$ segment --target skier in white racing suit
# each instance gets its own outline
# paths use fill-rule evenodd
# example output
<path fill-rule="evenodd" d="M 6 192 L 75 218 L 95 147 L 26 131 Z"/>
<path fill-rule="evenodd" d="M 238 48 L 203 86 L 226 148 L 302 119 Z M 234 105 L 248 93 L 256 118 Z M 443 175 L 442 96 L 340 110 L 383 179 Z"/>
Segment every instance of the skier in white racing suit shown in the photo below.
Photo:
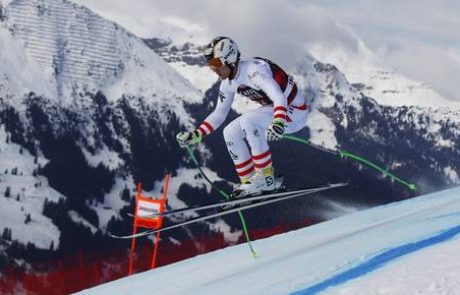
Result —
<path fill-rule="evenodd" d="M 276 64 L 266 59 L 256 57 L 245 60 L 240 60 L 240 53 L 236 44 L 233 40 L 227 37 L 217 37 L 205 48 L 205 56 L 209 66 L 221 79 L 217 103 L 214 111 L 192 132 L 183 131 L 177 134 L 177 141 L 182 146 L 201 143 L 202 139 L 217 129 L 225 120 L 229 112 L 236 93 L 261 104 L 259 108 L 241 115 L 226 126 L 223 131 L 227 147 L 233 161 L 241 183 L 236 189 L 239 193 L 239 197 L 264 193 L 276 190 L 281 184 L 275 179 L 270 149 L 268 142 L 282 139 L 283 135 L 297 132 L 306 125 L 307 111 L 307 104 L 292 78 Z"/>

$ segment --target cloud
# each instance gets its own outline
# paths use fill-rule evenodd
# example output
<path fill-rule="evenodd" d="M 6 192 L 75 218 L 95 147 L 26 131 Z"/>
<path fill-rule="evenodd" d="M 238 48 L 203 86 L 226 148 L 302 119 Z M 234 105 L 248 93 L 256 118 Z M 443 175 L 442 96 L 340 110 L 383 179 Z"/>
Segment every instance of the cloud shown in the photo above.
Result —
<path fill-rule="evenodd" d="M 460 67 L 460 53 L 457 49 L 451 48 L 443 48 L 421 44 L 408 44 L 396 50 L 390 51 L 385 55 L 385 59 L 391 64 L 398 67 L 401 73 L 432 85 L 440 94 L 449 99 L 453 100 L 460 101 L 459 89 Z"/>
<path fill-rule="evenodd" d="M 87 6 L 104 16 L 119 22 L 134 33 L 144 37 L 153 37 L 162 33 L 158 31 L 158 20 L 184 28 L 192 26 L 202 29 L 206 41 L 210 41 L 214 36 L 229 36 L 237 42 L 244 56 L 262 56 L 273 59 L 282 64 L 289 67 L 294 65 L 298 59 L 305 55 L 305 48 L 307 44 L 321 41 L 339 43 L 343 46 L 356 47 L 356 41 L 344 32 L 318 5 L 298 5 L 293 2 L 278 0 L 255 0 L 251 1 L 239 0 L 230 1 L 224 0 L 186 0 L 180 1 L 158 0 L 154 1 L 144 0 L 121 1 L 117 2 L 106 0 L 76 0 L 77 3 Z"/>
<path fill-rule="evenodd" d="M 357 37 L 391 66 L 411 78 L 417 79 L 433 85 L 438 91 L 450 99 L 460 101 L 460 97 L 457 93 L 460 68 L 460 17 L 460 2 L 456 0 L 388 0 L 384 1 L 372 0 L 251 0 L 179 0 L 137 0 L 125 1 L 103 0 L 75 0 L 76 2 L 87 6 L 106 17 L 115 20 L 136 34 L 145 37 L 163 37 L 165 24 L 173 25 L 181 29 L 200 30 L 200 41 L 205 42 L 215 36 L 226 35 L 236 40 L 244 56 L 262 56 L 270 58 L 284 66 L 291 67 L 305 54 L 305 48 L 310 48 L 316 43 L 320 43 L 324 46 L 336 46 L 351 52 L 357 50 Z"/>
<path fill-rule="evenodd" d="M 287 1 L 275 0 L 257 0 L 255 1 L 240 1 L 236 6 L 235 1 L 214 1 L 216 7 L 207 7 L 207 18 L 210 36 L 225 35 L 233 37 L 240 45 L 241 50 L 245 56 L 263 56 L 274 59 L 287 66 L 295 65 L 297 59 L 305 55 L 305 44 L 321 41 L 340 42 L 349 46 L 356 46 L 355 41 L 347 35 L 320 9 L 314 6 L 306 6 L 298 7 L 294 5 L 286 5 Z M 223 13 L 214 13 L 219 10 Z"/>
<path fill-rule="evenodd" d="M 400 1 L 394 0 L 378 1 L 356 0 L 331 0 L 327 1 L 317 0 L 312 0 L 308 3 L 316 3 L 326 9 L 329 16 L 337 21 L 349 27 L 375 52 L 385 61 L 399 72 L 407 76 L 432 85 L 442 95 L 451 100 L 460 101 L 458 81 L 460 74 L 460 19 L 460 2 L 452 0 L 441 0 L 437 1 L 425 0 L 410 0 Z"/>

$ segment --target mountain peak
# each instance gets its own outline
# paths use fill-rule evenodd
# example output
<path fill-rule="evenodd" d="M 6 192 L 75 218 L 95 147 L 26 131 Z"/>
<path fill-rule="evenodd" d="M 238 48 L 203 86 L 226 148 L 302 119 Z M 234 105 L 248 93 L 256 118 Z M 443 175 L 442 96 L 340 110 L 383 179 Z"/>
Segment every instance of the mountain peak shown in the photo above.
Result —
<path fill-rule="evenodd" d="M 179 96 L 191 98 L 192 101 L 199 98 L 199 93 L 189 82 L 178 74 L 139 39 L 118 25 L 105 19 L 85 8 L 63 0 L 48 0 L 34 1 L 17 0 L 5 3 L 4 12 L 5 17 L 4 27 L 8 29 L 18 45 L 15 51 L 22 47 L 26 57 L 21 63 L 32 63 L 40 72 L 39 77 L 46 80 L 48 91 L 43 91 L 32 86 L 30 90 L 47 95 L 51 88 L 61 101 L 72 103 L 71 93 L 80 92 L 95 92 L 102 89 L 106 93 L 109 100 L 118 100 L 123 94 L 140 93 L 147 98 L 153 98 L 155 94 L 164 94 L 172 97 Z M 35 76 L 20 80 L 35 81 Z M 10 38 L 6 33 L 2 33 L 2 38 Z M 18 79 L 13 75 L 10 79 Z"/>
<path fill-rule="evenodd" d="M 385 62 L 361 40 L 355 36 L 356 40 L 356 47 L 348 48 L 345 46 L 336 46 L 329 44 L 316 43 L 310 50 L 313 55 L 320 60 L 334 64 L 340 71 L 344 73 L 349 81 L 356 86 L 366 95 L 375 99 L 380 105 L 395 106 L 449 107 L 453 106 L 458 107 L 457 103 L 450 101 L 442 96 L 429 84 L 406 77 L 390 66 Z"/>

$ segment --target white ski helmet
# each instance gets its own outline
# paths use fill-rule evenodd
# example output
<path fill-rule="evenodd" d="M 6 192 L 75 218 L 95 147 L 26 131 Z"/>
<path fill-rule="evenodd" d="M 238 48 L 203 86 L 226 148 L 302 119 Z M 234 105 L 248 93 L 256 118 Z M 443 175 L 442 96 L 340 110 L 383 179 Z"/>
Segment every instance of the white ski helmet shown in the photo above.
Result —
<path fill-rule="evenodd" d="M 238 49 L 237 44 L 231 39 L 227 37 L 216 37 L 209 43 L 205 49 L 204 53 L 207 60 L 209 66 L 216 68 L 226 65 L 233 69 L 236 65 L 240 58 L 240 53 Z"/>

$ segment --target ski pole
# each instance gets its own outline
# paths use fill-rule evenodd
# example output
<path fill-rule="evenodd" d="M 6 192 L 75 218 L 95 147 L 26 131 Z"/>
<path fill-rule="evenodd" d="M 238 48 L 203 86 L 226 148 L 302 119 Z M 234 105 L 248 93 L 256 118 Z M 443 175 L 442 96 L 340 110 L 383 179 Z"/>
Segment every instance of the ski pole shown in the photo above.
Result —
<path fill-rule="evenodd" d="M 389 177 L 393 180 L 396 181 L 405 186 L 410 190 L 416 190 L 416 186 L 414 183 L 410 183 L 402 179 L 391 173 L 374 163 L 368 160 L 363 157 L 353 154 L 349 152 L 340 150 L 336 151 L 329 149 L 313 144 L 308 140 L 304 139 L 291 135 L 286 135 L 286 134 L 282 137 L 285 139 L 291 140 L 302 144 L 309 145 L 320 150 L 337 155 L 343 158 L 349 158 L 358 162 L 362 163 L 371 168 L 382 173 L 384 175 Z"/>
<path fill-rule="evenodd" d="M 201 166 L 198 161 L 189 145 L 187 145 L 186 148 L 192 160 L 202 176 L 203 176 L 208 183 L 226 199 L 228 200 L 230 199 L 230 195 L 224 191 L 218 188 L 207 176 L 202 169 Z M 252 245 L 252 243 L 247 227 L 245 219 L 241 211 L 237 211 L 240 218 L 245 236 L 245 237 L 253 258 L 257 258 L 257 254 L 254 249 Z"/>

